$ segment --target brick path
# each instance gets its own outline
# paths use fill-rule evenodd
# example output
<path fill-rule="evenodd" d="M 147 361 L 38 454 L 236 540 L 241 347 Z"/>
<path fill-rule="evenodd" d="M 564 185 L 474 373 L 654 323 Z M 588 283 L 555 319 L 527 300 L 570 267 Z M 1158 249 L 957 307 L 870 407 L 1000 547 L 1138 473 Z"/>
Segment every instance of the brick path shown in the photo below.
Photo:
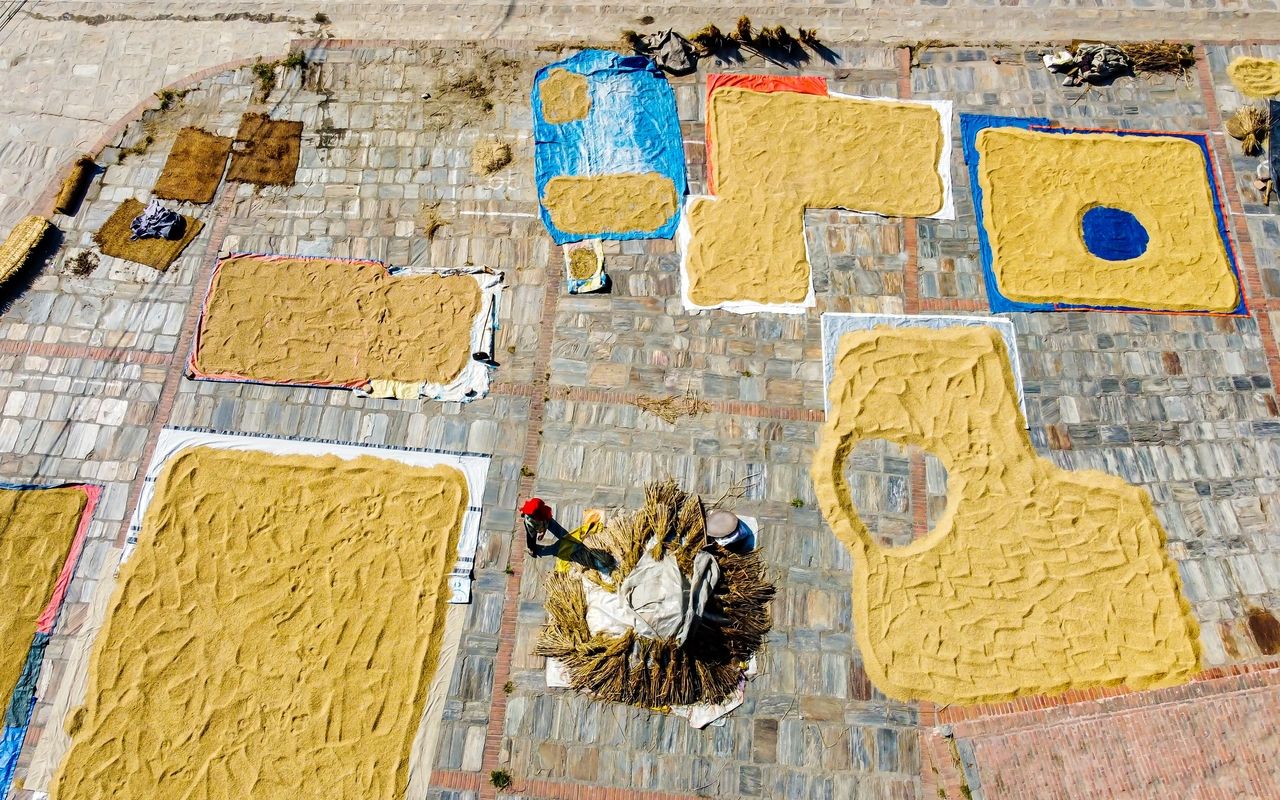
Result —
<path fill-rule="evenodd" d="M 1094 692 L 1091 697 L 1045 706 L 1030 702 L 986 713 L 976 709 L 926 737 L 927 758 L 943 777 L 943 796 L 958 799 L 966 795 L 978 798 L 1150 798 L 1183 797 L 1210 800 L 1250 800 L 1273 797 L 1280 793 L 1280 763 L 1274 757 L 1280 747 L 1280 668 L 1263 668 L 1203 678 L 1185 686 L 1143 693 Z"/>
<path fill-rule="evenodd" d="M 227 187 L 203 214 L 209 232 L 164 276 L 108 258 L 88 278 L 69 274 L 66 263 L 119 201 L 151 186 L 177 127 L 194 122 L 231 133 L 253 90 L 249 69 L 200 76 L 178 110 L 151 119 L 157 142 L 143 153 L 112 163 L 76 218 L 62 221 L 68 247 L 0 319 L 0 476 L 103 482 L 107 491 L 49 659 L 49 690 L 64 678 L 68 655 L 93 637 L 89 600 L 110 559 L 156 430 L 167 424 L 493 453 L 475 590 L 453 675 L 434 767 L 432 798 L 690 796 L 915 798 L 968 789 L 974 797 L 1135 796 L 1175 781 L 1213 797 L 1189 764 L 1230 789 L 1266 781 L 1275 728 L 1227 724 L 1243 711 L 1274 712 L 1276 669 L 1248 622 L 1251 609 L 1280 607 L 1279 427 L 1275 399 L 1276 341 L 1263 312 L 1280 311 L 1280 234 L 1246 185 L 1251 164 L 1219 133 L 1215 138 L 1255 319 L 1102 314 L 1015 315 L 1033 442 L 1066 468 L 1102 468 L 1151 490 L 1203 634 L 1206 663 L 1224 670 L 1186 688 L 1156 693 L 1097 692 L 963 712 L 888 701 L 867 682 L 853 647 L 848 594 L 851 563 L 815 510 L 807 472 L 822 414 L 817 314 L 793 318 L 682 313 L 676 295 L 676 256 L 670 242 L 614 243 L 607 252 L 613 295 L 569 298 L 559 292 L 560 256 L 533 218 L 526 82 L 533 69 L 553 56 L 496 39 L 489 44 L 520 63 L 510 84 L 498 86 L 494 113 L 452 133 L 419 129 L 420 95 L 454 65 L 476 66 L 476 50 L 337 41 L 320 51 L 306 84 L 288 75 L 270 99 L 277 115 L 307 122 L 299 185 L 284 191 Z M 760 518 L 763 542 L 781 589 L 763 673 L 724 728 L 694 732 L 681 721 L 548 690 L 530 647 L 543 618 L 539 587 L 548 565 L 511 549 L 517 499 L 536 492 L 569 521 L 587 507 L 632 504 L 645 481 L 670 475 L 710 497 L 750 475 L 739 509 Z M 358 399 L 344 392 L 185 381 L 178 376 L 212 258 L 220 248 L 372 257 L 413 264 L 491 263 L 507 271 L 511 288 L 501 316 L 499 380 L 490 398 L 466 406 Z M 998 110 L 1106 126 L 1211 130 L 1236 103 L 1222 70 L 1236 48 L 1214 47 L 1192 81 L 1124 82 L 1078 102 L 1019 48 L 925 50 L 913 71 L 902 49 L 849 46 L 838 65 L 810 65 L 842 92 L 952 99 L 960 110 Z M 806 218 L 820 310 L 985 311 L 965 179 L 956 151 L 958 222 L 902 221 L 814 211 Z M 711 403 L 712 413 L 668 425 L 630 405 L 641 396 L 680 393 L 690 387 Z M 492 134 L 516 143 L 517 165 L 493 179 L 476 179 L 467 168 L 471 142 Z M 701 82 L 698 76 L 674 80 L 686 139 L 701 139 Z M 440 200 L 451 222 L 428 244 L 415 223 L 421 200 Z M 41 704 L 21 769 L 62 720 Z M 912 461 L 911 523 L 925 525 L 923 461 Z M 125 147 L 141 138 L 143 125 L 131 118 L 104 135 Z M 517 777 L 511 793 L 497 793 L 487 780 L 494 767 Z M 1166 743 L 1141 731 L 1185 729 L 1202 734 Z M 1212 732 L 1231 757 L 1200 747 Z M 1280 56 L 1276 45 L 1250 45 L 1250 51 Z"/>

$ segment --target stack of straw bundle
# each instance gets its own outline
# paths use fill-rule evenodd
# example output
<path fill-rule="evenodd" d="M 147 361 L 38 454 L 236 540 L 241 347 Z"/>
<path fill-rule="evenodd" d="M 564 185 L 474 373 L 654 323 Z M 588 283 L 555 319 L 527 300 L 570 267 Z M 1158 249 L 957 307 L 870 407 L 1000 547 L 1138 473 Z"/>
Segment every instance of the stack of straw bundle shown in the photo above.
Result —
<path fill-rule="evenodd" d="M 0 246 L 0 284 L 5 283 L 27 263 L 31 255 L 40 245 L 53 226 L 48 219 L 37 215 L 30 215 L 17 224 Z"/>
<path fill-rule="evenodd" d="M 604 700 L 657 709 L 680 705 L 723 702 L 738 686 L 747 661 L 762 648 L 772 625 L 769 605 L 775 593 L 759 551 L 740 554 L 721 549 L 715 553 L 721 574 L 697 628 L 684 643 L 646 638 L 631 631 L 621 635 L 591 634 L 586 623 L 587 604 L 582 580 L 590 580 L 606 588 L 619 586 L 647 551 L 655 558 L 673 555 L 683 574 L 690 575 L 695 557 L 706 545 L 705 511 L 698 496 L 681 491 L 673 480 L 648 485 L 643 508 L 607 522 L 603 533 L 586 543 L 605 550 L 615 567 L 607 575 L 579 566 L 549 576 L 546 606 L 550 617 L 540 636 L 534 653 L 561 661 L 573 688 Z"/>

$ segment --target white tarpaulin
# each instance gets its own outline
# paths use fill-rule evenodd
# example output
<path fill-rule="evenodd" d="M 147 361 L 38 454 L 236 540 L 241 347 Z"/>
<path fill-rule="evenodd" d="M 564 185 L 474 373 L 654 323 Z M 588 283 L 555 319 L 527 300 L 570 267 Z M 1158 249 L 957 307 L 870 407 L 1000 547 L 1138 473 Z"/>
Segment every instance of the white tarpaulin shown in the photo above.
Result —
<path fill-rule="evenodd" d="M 938 329 L 961 326 L 984 326 L 994 328 L 999 332 L 1007 350 L 1013 374 L 1019 404 L 1025 420 L 1026 414 L 1015 328 L 1011 320 L 996 316 L 867 314 L 854 313 L 823 313 L 821 320 L 823 362 L 824 398 L 825 410 L 829 412 L 829 385 L 834 372 L 834 361 L 840 338 L 850 332 L 872 330 L 878 327 L 899 328 L 917 327 L 921 328 Z"/>
<path fill-rule="evenodd" d="M 647 551 L 613 593 L 592 581 L 583 579 L 587 607 L 586 622 L 591 634 L 621 635 L 632 628 L 641 637 L 660 640 L 673 639 L 681 644 L 685 642 L 694 623 L 700 617 L 721 573 L 714 556 L 705 551 L 695 555 L 692 577 L 683 574 L 674 555 L 668 554 L 658 561 Z"/>
<path fill-rule="evenodd" d="M 160 433 L 131 522 L 122 560 L 127 560 L 137 541 L 146 509 L 154 493 L 155 483 L 167 460 L 180 450 L 195 446 L 201 446 L 240 450 L 255 450 L 282 455 L 335 455 L 346 460 L 363 456 L 374 456 L 414 466 L 430 467 L 440 465 L 455 467 L 465 475 L 468 487 L 469 501 L 458 543 L 457 558 L 449 577 L 450 603 L 470 603 L 471 579 L 478 544 L 482 501 L 490 460 L 489 456 L 382 447 L 374 445 L 343 444 L 280 438 L 263 435 L 229 435 L 200 429 L 166 428 Z"/>

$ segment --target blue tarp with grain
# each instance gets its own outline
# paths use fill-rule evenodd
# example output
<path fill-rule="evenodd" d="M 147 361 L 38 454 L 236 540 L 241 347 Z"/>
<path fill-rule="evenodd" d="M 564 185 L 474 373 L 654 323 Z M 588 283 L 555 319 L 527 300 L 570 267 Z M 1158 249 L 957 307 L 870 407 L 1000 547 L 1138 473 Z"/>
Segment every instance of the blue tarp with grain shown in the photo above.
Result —
<path fill-rule="evenodd" d="M 612 51 L 587 50 L 538 70 L 532 90 L 532 100 L 537 188 L 541 218 L 556 244 L 593 238 L 612 239 L 672 238 L 678 226 L 679 209 L 656 230 L 620 230 L 592 234 L 570 233 L 557 229 L 542 201 L 548 181 L 558 176 L 597 176 L 625 173 L 658 173 L 670 178 L 680 199 L 687 191 L 683 146 L 674 93 L 655 63 L 646 57 L 621 55 Z M 556 68 L 583 76 L 587 80 L 590 106 L 586 118 L 553 125 L 543 117 L 540 92 L 541 81 Z"/>
<path fill-rule="evenodd" d="M 1201 149 L 1208 182 L 1212 196 L 1218 231 L 1238 287 L 1240 283 L 1239 268 L 1231 242 L 1205 135 L 1170 132 L 1077 129 L 1053 127 L 1048 118 L 960 114 L 960 120 L 964 162 L 968 168 L 970 188 L 975 208 L 980 259 L 989 307 L 992 313 L 1085 310 L 1108 311 L 1142 311 L 1150 309 L 1120 306 L 1100 306 L 1070 303 L 1037 303 L 1012 300 L 1002 293 L 994 272 L 993 256 L 983 210 L 983 192 L 979 179 L 979 155 L 976 143 L 980 131 L 989 128 L 1010 127 L 1056 134 L 1089 133 L 1104 133 L 1117 136 L 1159 136 L 1181 138 L 1193 142 Z M 1246 315 L 1248 311 L 1242 291 L 1237 306 L 1229 315 Z M 1209 313 L 1192 311 L 1183 313 Z"/>

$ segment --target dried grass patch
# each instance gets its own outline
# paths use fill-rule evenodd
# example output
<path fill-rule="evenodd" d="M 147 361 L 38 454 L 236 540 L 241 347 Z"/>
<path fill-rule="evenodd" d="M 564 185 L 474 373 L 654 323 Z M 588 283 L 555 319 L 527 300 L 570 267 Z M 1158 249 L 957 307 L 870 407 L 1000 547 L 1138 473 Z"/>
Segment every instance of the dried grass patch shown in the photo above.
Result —
<path fill-rule="evenodd" d="M 509 143 L 499 140 L 484 140 L 476 144 L 472 152 L 472 166 L 475 173 L 482 176 L 489 176 L 510 165 L 513 159 L 512 149 Z"/>
<path fill-rule="evenodd" d="M 685 416 L 694 417 L 704 413 L 710 413 L 711 407 L 709 403 L 698 398 L 697 393 L 691 389 L 687 389 L 684 395 L 659 398 L 650 396 L 642 396 L 632 401 L 632 405 L 657 416 L 672 425 L 680 418 Z"/>
<path fill-rule="evenodd" d="M 154 195 L 159 198 L 203 204 L 211 202 L 220 183 L 232 145 L 232 139 L 216 135 L 196 127 L 186 127 L 180 131 L 160 176 L 153 189 Z"/>
<path fill-rule="evenodd" d="M 241 125 L 236 135 L 227 180 L 263 186 L 270 185 L 290 186 L 294 183 L 300 152 L 300 143 L 303 126 L 302 122 L 289 120 L 272 120 L 266 114 L 247 113 L 242 116 Z"/>
<path fill-rule="evenodd" d="M 177 240 L 157 239 L 131 240 L 132 232 L 129 224 L 146 208 L 140 201 L 130 198 L 122 203 L 93 237 L 103 254 L 142 264 L 163 271 L 171 265 L 203 228 L 203 223 L 195 218 L 184 216 L 185 226 L 182 238 Z"/>

